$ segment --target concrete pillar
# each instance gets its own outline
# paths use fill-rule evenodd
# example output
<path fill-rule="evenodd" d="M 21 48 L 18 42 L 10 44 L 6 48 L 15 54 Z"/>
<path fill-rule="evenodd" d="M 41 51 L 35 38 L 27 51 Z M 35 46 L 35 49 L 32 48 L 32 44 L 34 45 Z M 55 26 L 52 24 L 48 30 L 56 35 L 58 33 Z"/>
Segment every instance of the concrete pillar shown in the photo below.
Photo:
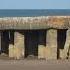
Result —
<path fill-rule="evenodd" d="M 68 57 L 69 59 L 70 55 L 70 28 L 68 31 L 67 29 L 66 37 L 66 41 L 64 47 L 64 49 L 60 49 L 60 56 L 62 59 L 66 59 Z"/>
<path fill-rule="evenodd" d="M 51 59 L 57 59 L 57 30 L 53 29 L 49 29 L 48 31 L 47 29 L 46 36 L 46 47 L 45 51 L 46 55 L 44 56 L 46 56 L 46 60 Z"/>
<path fill-rule="evenodd" d="M 24 33 L 18 32 L 16 31 L 14 34 L 14 55 L 15 59 L 21 59 L 19 58 L 24 57 Z"/>
<path fill-rule="evenodd" d="M 39 38 L 38 51 L 38 58 L 41 59 L 45 59 L 45 43 L 44 36 L 45 38 L 44 32 L 39 32 Z"/>

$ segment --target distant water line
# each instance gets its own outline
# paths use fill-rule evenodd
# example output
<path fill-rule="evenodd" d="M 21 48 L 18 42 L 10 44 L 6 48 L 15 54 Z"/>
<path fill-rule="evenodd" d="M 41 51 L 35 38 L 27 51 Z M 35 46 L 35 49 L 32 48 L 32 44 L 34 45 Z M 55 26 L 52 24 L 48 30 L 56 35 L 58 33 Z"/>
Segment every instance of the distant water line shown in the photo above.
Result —
<path fill-rule="evenodd" d="M 41 16 L 69 16 L 70 14 L 70 9 L 0 9 L 0 17 L 28 17 Z"/>

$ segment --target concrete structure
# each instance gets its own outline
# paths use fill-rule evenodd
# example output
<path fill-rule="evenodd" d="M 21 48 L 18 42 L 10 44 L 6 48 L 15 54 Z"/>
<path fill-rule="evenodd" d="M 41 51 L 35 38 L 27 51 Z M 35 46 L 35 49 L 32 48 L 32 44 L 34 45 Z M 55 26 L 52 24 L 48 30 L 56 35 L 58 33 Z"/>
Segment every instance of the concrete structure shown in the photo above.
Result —
<path fill-rule="evenodd" d="M 46 59 L 57 59 L 57 30 L 55 29 L 49 29 L 48 31 L 47 29 L 46 38 Z"/>
<path fill-rule="evenodd" d="M 32 57 L 40 59 L 47 59 L 45 60 L 54 59 L 64 58 L 63 59 L 69 58 L 70 48 L 69 49 L 70 45 L 70 37 L 69 32 L 70 34 L 69 30 L 70 32 L 70 16 L 42 16 L 38 17 L 6 17 L 0 18 L 0 50 L 2 55 L 3 53 L 7 55 L 11 58 L 18 59 Z"/>

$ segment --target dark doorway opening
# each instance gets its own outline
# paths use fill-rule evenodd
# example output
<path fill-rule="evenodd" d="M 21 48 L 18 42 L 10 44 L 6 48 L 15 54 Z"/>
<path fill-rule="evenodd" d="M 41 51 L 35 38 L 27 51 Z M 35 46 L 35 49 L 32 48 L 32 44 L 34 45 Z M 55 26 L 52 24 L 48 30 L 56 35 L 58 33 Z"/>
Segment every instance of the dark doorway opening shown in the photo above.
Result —
<path fill-rule="evenodd" d="M 30 56 L 34 56 L 34 58 L 38 56 L 38 31 L 26 31 L 25 34 L 25 58 L 29 57 Z"/>
<path fill-rule="evenodd" d="M 5 31 L 7 30 L 3 31 L 2 30 L 1 41 L 1 53 L 3 53 L 8 54 L 9 49 L 8 51 L 9 45 L 9 31 Z"/>
<path fill-rule="evenodd" d="M 11 30 L 9 32 L 9 44 L 13 44 L 14 46 L 14 32 L 15 31 Z"/>
<path fill-rule="evenodd" d="M 60 57 L 60 49 L 64 49 L 64 47 L 66 40 L 66 33 L 67 29 L 60 29 L 58 30 L 57 31 L 57 59 L 61 58 Z"/>
<path fill-rule="evenodd" d="M 10 30 L 4 30 L 6 31 L 2 31 L 1 36 L 1 53 L 4 53 L 8 55 L 9 53 L 9 44 L 14 44 L 14 31 Z"/>

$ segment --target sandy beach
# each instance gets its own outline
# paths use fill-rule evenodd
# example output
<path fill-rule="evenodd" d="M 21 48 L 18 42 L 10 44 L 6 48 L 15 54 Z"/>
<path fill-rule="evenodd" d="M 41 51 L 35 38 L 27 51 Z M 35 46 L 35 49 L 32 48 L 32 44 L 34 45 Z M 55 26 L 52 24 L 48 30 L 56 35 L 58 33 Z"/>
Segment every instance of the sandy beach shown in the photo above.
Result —
<path fill-rule="evenodd" d="M 70 60 L 47 60 L 49 61 L 41 60 L 0 60 L 0 70 L 70 70 Z"/>

